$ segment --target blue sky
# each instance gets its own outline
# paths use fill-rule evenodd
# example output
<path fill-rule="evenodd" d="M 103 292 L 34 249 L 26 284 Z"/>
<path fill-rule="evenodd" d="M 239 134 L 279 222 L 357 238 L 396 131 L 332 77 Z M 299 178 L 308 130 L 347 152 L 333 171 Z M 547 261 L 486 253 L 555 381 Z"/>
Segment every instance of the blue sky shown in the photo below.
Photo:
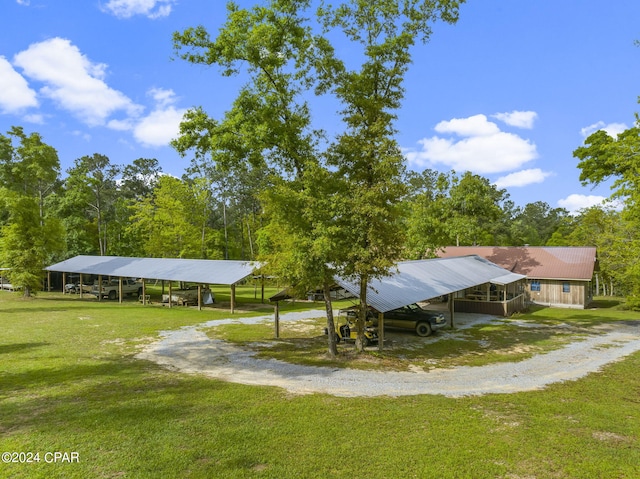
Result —
<path fill-rule="evenodd" d="M 516 205 L 539 201 L 573 210 L 599 202 L 611 192 L 606 184 L 594 189 L 580 185 L 576 159 L 571 155 L 589 133 L 601 128 L 613 135 L 633 125 L 640 88 L 640 49 L 633 42 L 640 39 L 640 2 L 636 0 L 597 1 L 593 0 L 472 0 L 463 5 L 457 25 L 435 24 L 430 43 L 416 45 L 413 64 L 406 78 L 406 96 L 397 122 L 399 142 L 405 152 L 410 168 L 420 172 L 424 168 L 481 174 L 508 191 Z M 39 132 L 58 151 L 63 170 L 68 169 L 76 158 L 95 153 L 106 154 L 114 164 L 127 164 L 138 158 L 158 158 L 165 172 L 180 176 L 189 163 L 168 146 L 186 109 L 199 106 L 218 119 L 233 100 L 241 79 L 221 77 L 217 68 L 202 68 L 173 58 L 171 34 L 202 23 L 213 34 L 225 18 L 225 1 L 212 0 L 104 0 L 100 1 L 2 0 L 0 11 L 0 133 L 17 124 L 28 132 Z M 326 101 L 315 111 L 320 125 L 335 125 L 335 105 Z"/>

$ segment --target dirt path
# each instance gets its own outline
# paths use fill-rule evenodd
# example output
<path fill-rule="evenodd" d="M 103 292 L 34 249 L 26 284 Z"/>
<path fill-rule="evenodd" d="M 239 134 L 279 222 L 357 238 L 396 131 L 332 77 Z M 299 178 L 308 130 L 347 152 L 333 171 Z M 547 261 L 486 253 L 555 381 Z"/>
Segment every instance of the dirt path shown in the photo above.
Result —
<path fill-rule="evenodd" d="M 640 322 L 618 323 L 557 350 L 521 361 L 474 367 L 466 366 L 448 369 L 434 369 L 430 371 L 400 372 L 367 371 L 339 368 L 300 366 L 272 359 L 257 359 L 254 352 L 241 349 L 223 341 L 209 338 L 203 330 L 221 324 L 238 323 L 253 324 L 263 321 L 272 321 L 271 315 L 254 318 L 242 318 L 208 322 L 201 325 L 163 332 L 161 340 L 146 347 L 137 357 L 153 361 L 163 366 L 189 373 L 198 373 L 217 379 L 250 385 L 277 386 L 296 394 L 323 393 L 344 397 L 367 396 L 395 396 L 432 394 L 456 397 L 494 393 L 510 393 L 540 389 L 553 383 L 578 379 L 628 355 L 640 350 Z M 491 316 L 470 315 L 456 315 L 459 330 L 475 324 L 502 320 Z M 282 316 L 281 321 L 291 321 L 322 316 L 323 311 L 308 311 L 301 313 L 291 313 Z"/>

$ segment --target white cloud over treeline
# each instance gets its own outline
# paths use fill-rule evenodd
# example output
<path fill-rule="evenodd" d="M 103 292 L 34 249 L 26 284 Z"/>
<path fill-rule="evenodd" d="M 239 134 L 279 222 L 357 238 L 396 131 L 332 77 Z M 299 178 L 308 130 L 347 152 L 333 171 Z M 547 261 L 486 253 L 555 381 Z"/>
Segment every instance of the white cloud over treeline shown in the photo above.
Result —
<path fill-rule="evenodd" d="M 33 110 L 42 106 L 43 101 L 50 100 L 55 107 L 53 115 L 55 111 L 68 113 L 89 127 L 104 127 L 120 131 L 129 131 L 140 144 L 150 147 L 165 146 L 178 135 L 180 122 L 185 111 L 176 107 L 177 98 L 173 90 L 153 87 L 148 92 L 153 104 L 151 112 L 145 114 L 146 107 L 136 103 L 124 93 L 108 85 L 108 65 L 92 61 L 67 39 L 56 37 L 32 45 L 15 55 L 12 62 L 0 56 L 0 113 L 21 115 L 25 121 L 42 122 L 43 115 Z"/>
<path fill-rule="evenodd" d="M 498 124 L 482 113 L 465 118 L 456 118 L 439 122 L 434 128 L 437 135 L 417 141 L 421 148 L 405 149 L 405 153 L 411 167 L 421 169 L 440 165 L 458 171 L 469 171 L 479 174 L 490 174 L 512 172 L 521 168 L 538 157 L 536 146 L 532 141 L 512 132 L 503 131 Z M 509 126 L 524 129 L 532 129 L 537 116 L 535 111 L 513 111 L 505 113 L 496 113 L 491 117 Z M 506 176 L 498 180 L 505 186 L 520 186 L 541 181 L 550 174 L 537 169 L 525 169 Z"/>
<path fill-rule="evenodd" d="M 607 124 L 603 121 L 599 121 L 595 123 L 581 129 L 580 134 L 585 138 L 597 131 L 601 130 L 605 131 L 608 135 L 614 138 L 617 138 L 617 135 L 628 129 L 627 125 L 623 123 L 611 123 Z"/>
<path fill-rule="evenodd" d="M 532 184 L 542 183 L 547 178 L 553 174 L 550 172 L 546 172 L 537 167 L 532 169 L 527 169 L 512 173 L 497 179 L 494 183 L 498 188 L 520 187 Z"/>
<path fill-rule="evenodd" d="M 175 0 L 110 0 L 103 6 L 103 10 L 119 18 L 130 18 L 137 15 L 142 15 L 152 19 L 168 16 L 171 12 Z"/>
<path fill-rule="evenodd" d="M 133 103 L 126 95 L 108 86 L 105 80 L 107 65 L 92 62 L 74 45 L 67 39 L 57 37 L 41 42 L 32 44 L 25 50 L 15 55 L 13 64 L 21 69 L 26 77 L 42 84 L 38 92 L 40 96 L 50 99 L 60 108 L 70 112 L 91 126 L 102 125 L 110 115 L 122 111 L 131 117 L 141 113 L 142 107 Z"/>
<path fill-rule="evenodd" d="M 14 69 L 10 62 L 4 57 L 0 55 L 0 111 L 7 113 L 14 113 L 19 112 L 27 108 L 38 106 L 37 94 L 34 90 L 30 88 L 27 81 L 17 72 Z"/>
<path fill-rule="evenodd" d="M 565 198 L 558 201 L 558 206 L 564 208 L 573 214 L 578 212 L 583 209 L 604 204 L 608 200 L 605 197 L 596 195 L 571 194 Z"/>

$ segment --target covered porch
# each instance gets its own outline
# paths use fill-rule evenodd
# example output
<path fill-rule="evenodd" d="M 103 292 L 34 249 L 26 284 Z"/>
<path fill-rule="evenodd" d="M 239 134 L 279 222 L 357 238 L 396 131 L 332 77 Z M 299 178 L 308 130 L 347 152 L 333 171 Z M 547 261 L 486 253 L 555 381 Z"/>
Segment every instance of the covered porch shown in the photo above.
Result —
<path fill-rule="evenodd" d="M 495 280 L 456 292 L 453 298 L 455 311 L 460 312 L 464 312 L 488 314 L 507 317 L 517 312 L 524 310 L 526 305 L 526 279 L 510 277 L 512 278 L 504 278 L 504 281 Z M 506 281 L 511 279 L 514 281 Z"/>

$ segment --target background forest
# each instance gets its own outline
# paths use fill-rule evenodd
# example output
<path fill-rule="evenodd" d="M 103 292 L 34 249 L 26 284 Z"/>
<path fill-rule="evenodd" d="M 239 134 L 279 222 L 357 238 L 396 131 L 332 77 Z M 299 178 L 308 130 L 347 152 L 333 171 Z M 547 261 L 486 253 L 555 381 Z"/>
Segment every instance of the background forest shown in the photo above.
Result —
<path fill-rule="evenodd" d="M 222 172 L 214 168 L 204 172 L 194 166 L 181 178 L 164 175 L 155 159 L 139 158 L 126 165 L 113 164 L 108 157 L 97 154 L 76 159 L 73 167 L 62 174 L 55 148 L 45 143 L 38 133 L 25 133 L 21 127 L 15 127 L 0 137 L 0 219 L 2 226 L 2 266 L 22 271 L 13 281 L 37 290 L 41 284 L 41 275 L 36 273 L 42 267 L 79 254 L 128 256 L 255 260 L 260 258 L 259 235 L 269 220 L 260 203 L 260 193 L 271 187 L 268 172 L 257 169 Z M 401 213 L 395 226 L 402 241 L 405 260 L 434 256 L 438 248 L 448 245 L 547 246 L 573 246 L 592 245 L 597 246 L 603 283 L 601 294 L 631 294 L 635 283 L 632 268 L 634 254 L 629 245 L 637 240 L 637 230 L 629 207 L 622 210 L 604 206 L 585 209 L 574 217 L 562 208 L 553 208 L 545 202 L 534 202 L 521 207 L 512 203 L 506 190 L 498 189 L 485 178 L 469 173 L 425 171 L 419 173 L 408 171 L 404 176 L 407 192 L 401 203 Z"/>

